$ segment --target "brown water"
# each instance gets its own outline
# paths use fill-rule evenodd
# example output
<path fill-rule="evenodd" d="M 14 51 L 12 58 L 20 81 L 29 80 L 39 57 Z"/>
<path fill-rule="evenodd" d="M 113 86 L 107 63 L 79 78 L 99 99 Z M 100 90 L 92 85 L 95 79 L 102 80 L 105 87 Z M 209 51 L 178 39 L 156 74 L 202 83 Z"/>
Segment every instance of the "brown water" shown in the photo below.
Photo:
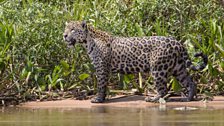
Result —
<path fill-rule="evenodd" d="M 77 109 L 78 108 L 72 109 L 35 109 L 13 108 L 0 108 L 0 126 L 151 126 L 175 126 L 179 125 L 184 126 L 224 126 L 224 110 L 205 109 L 187 110 L 183 110 L 178 108 L 177 110 L 173 108 L 161 108 L 157 107 L 151 108 L 153 107 L 147 108 L 127 108 L 105 107 L 91 107 L 93 108 Z"/>

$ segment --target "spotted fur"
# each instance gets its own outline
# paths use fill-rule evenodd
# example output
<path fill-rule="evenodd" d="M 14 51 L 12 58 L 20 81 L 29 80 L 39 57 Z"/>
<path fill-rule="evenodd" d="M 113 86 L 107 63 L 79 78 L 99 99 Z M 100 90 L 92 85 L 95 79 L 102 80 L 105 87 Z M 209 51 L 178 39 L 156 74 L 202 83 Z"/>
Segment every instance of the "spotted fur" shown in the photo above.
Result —
<path fill-rule="evenodd" d="M 188 93 L 187 99 L 191 102 L 196 94 L 196 86 L 188 72 L 187 68 L 194 70 L 202 70 L 207 64 L 207 57 L 201 53 L 197 53 L 194 57 L 199 57 L 199 56 L 203 58 L 203 64 L 196 66 L 192 65 L 192 64 L 188 57 L 187 51 L 183 44 L 172 37 L 157 36 L 145 37 L 121 37 L 113 36 L 105 32 L 98 30 L 94 29 L 91 25 L 88 25 L 84 22 L 74 21 L 76 22 L 69 22 L 66 26 L 64 33 L 64 39 L 70 47 L 78 43 L 82 44 L 86 49 L 91 60 L 96 70 L 98 89 L 98 93 L 96 97 L 91 101 L 94 103 L 99 103 L 104 102 L 106 95 L 106 86 L 108 82 L 109 73 L 123 73 L 125 74 L 143 72 L 150 72 L 154 79 L 154 83 L 157 90 L 158 94 L 155 98 L 146 98 L 146 101 L 157 101 L 163 97 L 167 94 L 167 84 L 169 76 L 175 76 L 182 86 L 182 87 L 187 89 Z"/>

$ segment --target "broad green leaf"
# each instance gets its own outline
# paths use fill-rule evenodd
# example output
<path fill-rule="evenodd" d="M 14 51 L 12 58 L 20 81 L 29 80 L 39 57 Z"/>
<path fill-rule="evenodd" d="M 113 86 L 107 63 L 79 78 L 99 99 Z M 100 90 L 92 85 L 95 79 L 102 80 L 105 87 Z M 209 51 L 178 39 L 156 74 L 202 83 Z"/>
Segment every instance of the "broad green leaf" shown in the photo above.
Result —
<path fill-rule="evenodd" d="M 65 61 L 61 60 L 63 61 L 60 62 L 63 68 L 67 70 L 69 69 L 69 64 Z"/>
<path fill-rule="evenodd" d="M 137 22 L 135 25 L 135 26 L 137 30 L 138 34 L 138 36 L 144 36 L 145 35 L 143 31 L 143 30 Z"/>
<path fill-rule="evenodd" d="M 132 74 L 128 74 L 123 76 L 125 77 L 123 79 L 125 80 L 122 80 L 126 83 L 130 83 L 132 79 L 133 80 L 134 79 L 134 75 Z"/>
<path fill-rule="evenodd" d="M 67 76 L 71 73 L 69 71 L 65 71 L 64 73 L 63 71 L 63 76 Z"/>
<path fill-rule="evenodd" d="M 88 79 L 87 78 L 91 75 L 84 73 L 80 75 L 79 74 L 79 79 L 82 80 Z"/>
<path fill-rule="evenodd" d="M 171 81 L 172 81 L 172 88 L 175 92 L 179 92 L 180 91 L 182 87 L 181 86 L 175 77 L 173 77 Z"/>

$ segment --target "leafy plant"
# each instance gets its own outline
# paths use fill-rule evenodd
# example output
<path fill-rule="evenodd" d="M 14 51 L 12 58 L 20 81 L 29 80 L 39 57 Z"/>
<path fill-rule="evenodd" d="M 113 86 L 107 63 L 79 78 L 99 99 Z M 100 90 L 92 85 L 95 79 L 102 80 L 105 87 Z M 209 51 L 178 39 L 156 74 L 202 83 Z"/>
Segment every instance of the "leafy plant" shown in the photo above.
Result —
<path fill-rule="evenodd" d="M 4 84 L 4 82 L 6 78 L 4 78 L 5 72 L 6 71 L 7 71 L 11 57 L 10 53 L 9 53 L 11 45 L 12 45 L 12 38 L 14 34 L 14 30 L 13 25 L 6 22 L 2 22 L 1 24 L 0 22 L 0 83 L 3 84 Z"/>

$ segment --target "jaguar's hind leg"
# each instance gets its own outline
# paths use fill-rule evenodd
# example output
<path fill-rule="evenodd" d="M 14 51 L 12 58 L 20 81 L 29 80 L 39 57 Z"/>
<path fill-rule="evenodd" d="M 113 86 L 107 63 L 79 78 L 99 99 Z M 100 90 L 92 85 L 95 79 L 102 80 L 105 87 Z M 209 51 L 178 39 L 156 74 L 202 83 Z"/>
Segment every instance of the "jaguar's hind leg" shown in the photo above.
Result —
<path fill-rule="evenodd" d="M 167 72 L 163 71 L 155 71 L 153 72 L 152 73 L 152 78 L 153 76 L 155 87 L 156 85 L 157 94 L 156 96 L 152 98 L 150 97 L 146 97 L 145 101 L 148 102 L 158 102 L 160 98 L 163 98 L 167 93 Z"/>
<path fill-rule="evenodd" d="M 187 97 L 187 101 L 191 101 L 194 100 L 194 96 L 196 96 L 196 84 L 194 83 L 192 78 L 189 74 L 186 68 L 182 66 L 182 67 L 173 74 L 181 85 L 183 87 L 187 89 L 187 93 L 188 93 Z"/>

